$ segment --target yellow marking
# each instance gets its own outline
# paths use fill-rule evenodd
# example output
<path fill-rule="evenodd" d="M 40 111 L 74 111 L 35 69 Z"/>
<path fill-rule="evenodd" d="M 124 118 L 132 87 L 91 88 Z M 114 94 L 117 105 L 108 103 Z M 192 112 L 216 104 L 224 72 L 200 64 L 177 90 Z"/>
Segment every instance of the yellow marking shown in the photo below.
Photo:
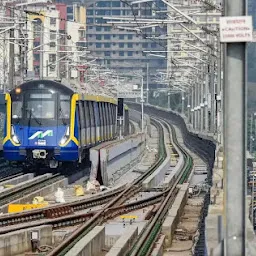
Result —
<path fill-rule="evenodd" d="M 137 219 L 138 217 L 139 216 L 127 215 L 122 215 L 124 216 L 120 216 L 120 218 L 125 219 Z"/>
<path fill-rule="evenodd" d="M 3 186 L 5 187 L 3 188 L 12 188 L 16 185 L 9 184 L 7 184 Z"/>
<path fill-rule="evenodd" d="M 15 143 L 11 138 L 11 97 L 9 93 L 6 93 L 5 97 L 6 103 L 6 136 L 3 141 L 3 144 L 5 144 L 9 139 L 13 145 L 16 146 L 20 146 L 20 144 Z"/>
<path fill-rule="evenodd" d="M 65 146 L 72 140 L 77 146 L 79 145 L 79 141 L 78 140 L 74 135 L 75 116 L 76 107 L 76 103 L 79 98 L 79 95 L 78 94 L 74 94 L 72 97 L 71 102 L 71 110 L 70 127 L 70 137 L 65 144 L 59 146 L 65 147 L 63 146 Z"/>
<path fill-rule="evenodd" d="M 21 212 L 27 210 L 29 210 L 38 208 L 42 208 L 49 205 L 47 204 L 49 203 L 45 203 L 41 204 L 10 204 L 8 207 L 8 213 Z"/>
<path fill-rule="evenodd" d="M 177 154 L 172 153 L 169 155 L 174 156 L 180 156 Z"/>

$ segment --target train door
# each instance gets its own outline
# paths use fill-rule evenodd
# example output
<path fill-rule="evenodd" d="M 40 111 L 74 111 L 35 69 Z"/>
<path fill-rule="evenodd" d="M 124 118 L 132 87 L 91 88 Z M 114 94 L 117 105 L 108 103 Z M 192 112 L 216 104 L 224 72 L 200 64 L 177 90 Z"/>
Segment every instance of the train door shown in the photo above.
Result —
<path fill-rule="evenodd" d="M 98 142 L 100 141 L 100 116 L 99 111 L 98 102 L 93 102 L 94 110 L 95 122 L 95 126 L 96 136 L 95 141 Z"/>
<path fill-rule="evenodd" d="M 106 117 L 105 104 L 106 103 L 102 102 L 102 107 L 103 119 L 104 127 L 103 125 L 104 136 L 104 140 L 107 140 L 107 128 Z"/>
<path fill-rule="evenodd" d="M 113 105 L 113 116 L 114 130 L 114 135 L 116 138 L 117 134 L 117 114 L 116 109 L 117 111 L 117 105 Z"/>
<path fill-rule="evenodd" d="M 107 105 L 108 109 L 109 123 L 109 128 L 110 132 L 109 133 L 109 137 L 112 138 L 113 137 L 112 122 L 111 106 L 113 104 L 109 103 Z"/>
<path fill-rule="evenodd" d="M 80 129 L 79 127 L 80 140 L 80 144 L 81 146 L 85 146 L 86 142 L 85 130 L 85 126 L 84 109 L 83 102 L 81 101 L 78 102 L 79 114 L 79 121 Z"/>
<path fill-rule="evenodd" d="M 109 114 L 108 107 L 108 103 L 104 103 L 105 107 L 106 124 L 106 134 L 108 141 L 110 138 L 110 129 Z"/>
<path fill-rule="evenodd" d="M 97 103 L 99 104 L 99 108 L 100 112 L 99 110 L 100 116 L 100 127 L 101 141 L 102 141 L 106 140 L 104 138 L 104 124 L 103 113 L 102 102 Z"/>
<path fill-rule="evenodd" d="M 90 119 L 91 127 L 90 125 L 91 131 L 91 143 L 94 144 L 95 144 L 95 139 L 96 135 L 95 128 L 95 120 L 93 108 L 93 102 L 91 101 L 87 102 L 89 103 Z"/>
<path fill-rule="evenodd" d="M 87 101 L 84 101 L 85 116 L 86 126 L 86 143 L 87 145 L 91 144 L 90 137 L 91 139 L 90 130 L 90 117 L 88 103 Z"/>

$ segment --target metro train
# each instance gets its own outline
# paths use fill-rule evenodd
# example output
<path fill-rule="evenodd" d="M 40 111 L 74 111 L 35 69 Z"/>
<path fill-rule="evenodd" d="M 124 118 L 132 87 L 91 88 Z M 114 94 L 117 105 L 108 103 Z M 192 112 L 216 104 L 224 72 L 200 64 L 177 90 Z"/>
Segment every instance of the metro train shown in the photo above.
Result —
<path fill-rule="evenodd" d="M 88 155 L 88 149 L 102 142 L 115 139 L 117 134 L 117 101 L 112 98 L 77 93 L 72 89 L 55 81 L 45 80 L 34 80 L 22 84 L 5 95 L 6 103 L 6 115 L 4 133 L 3 148 L 4 158 L 9 161 L 22 165 L 27 168 L 31 166 L 41 166 L 53 168 L 64 165 L 67 163 L 81 163 Z M 128 108 L 124 107 L 124 130 L 129 129 Z"/>

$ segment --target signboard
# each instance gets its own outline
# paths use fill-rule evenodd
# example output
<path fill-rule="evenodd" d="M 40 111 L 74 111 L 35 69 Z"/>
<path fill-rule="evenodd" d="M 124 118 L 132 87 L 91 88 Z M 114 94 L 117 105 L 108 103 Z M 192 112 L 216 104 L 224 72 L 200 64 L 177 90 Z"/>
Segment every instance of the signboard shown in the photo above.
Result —
<path fill-rule="evenodd" d="M 140 98 L 141 96 L 141 92 L 139 91 L 129 91 L 125 92 L 118 92 L 117 95 L 118 98 Z"/>
<path fill-rule="evenodd" d="M 253 38 L 252 35 L 253 30 L 252 21 L 252 16 L 238 16 L 236 17 L 220 17 L 220 42 L 226 43 L 237 42 L 251 42 Z"/>

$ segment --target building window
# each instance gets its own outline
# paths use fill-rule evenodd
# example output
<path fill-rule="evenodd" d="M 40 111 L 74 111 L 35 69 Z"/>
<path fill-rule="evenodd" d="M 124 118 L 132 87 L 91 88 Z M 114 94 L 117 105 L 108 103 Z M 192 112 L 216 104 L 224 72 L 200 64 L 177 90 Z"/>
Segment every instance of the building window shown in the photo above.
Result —
<path fill-rule="evenodd" d="M 133 35 L 131 34 L 129 34 L 128 37 L 129 40 L 132 40 L 133 39 Z"/>
<path fill-rule="evenodd" d="M 124 43 L 119 43 L 119 48 L 124 48 Z"/>
<path fill-rule="evenodd" d="M 50 46 L 51 48 L 55 48 L 56 47 L 56 43 L 54 42 L 50 42 Z"/>
<path fill-rule="evenodd" d="M 49 54 L 49 62 L 51 63 L 56 62 L 56 54 Z"/>
<path fill-rule="evenodd" d="M 119 39 L 124 39 L 124 35 L 119 35 Z"/>
<path fill-rule="evenodd" d="M 94 15 L 93 10 L 87 10 L 87 16 L 93 15 L 93 13 Z"/>
<path fill-rule="evenodd" d="M 104 46 L 106 48 L 110 48 L 110 43 L 105 43 Z"/>
<path fill-rule="evenodd" d="M 133 44 L 132 43 L 128 43 L 128 48 L 132 48 L 133 46 Z"/>
<path fill-rule="evenodd" d="M 120 51 L 119 54 L 119 56 L 124 56 L 124 52 L 122 51 Z"/>
<path fill-rule="evenodd" d="M 99 26 L 97 26 L 96 29 L 96 31 L 101 31 L 101 27 Z"/>
<path fill-rule="evenodd" d="M 93 22 L 93 18 L 87 18 L 87 24 L 92 24 Z M 89 27 L 89 29 L 92 29 L 94 27 Z"/>
<path fill-rule="evenodd" d="M 54 72 L 56 68 L 56 64 L 54 63 L 55 64 L 51 64 L 49 65 L 50 69 L 50 72 Z"/>
<path fill-rule="evenodd" d="M 101 43 L 96 43 L 96 48 L 101 48 Z"/>
<path fill-rule="evenodd" d="M 33 44 L 35 49 L 35 47 L 36 47 L 40 48 L 38 47 L 40 44 L 40 42 L 34 42 Z"/>
<path fill-rule="evenodd" d="M 145 48 L 149 47 L 148 46 L 148 43 L 142 43 L 142 47 Z"/>
<path fill-rule="evenodd" d="M 50 25 L 56 25 L 56 18 L 52 18 L 51 16 L 50 21 Z"/>
<path fill-rule="evenodd" d="M 109 34 L 105 34 L 104 37 L 105 40 L 110 40 L 110 35 Z"/>
<path fill-rule="evenodd" d="M 132 51 L 128 51 L 128 55 L 127 53 L 128 56 L 133 56 L 133 52 Z"/>
<path fill-rule="evenodd" d="M 112 10 L 112 15 L 120 15 L 120 10 Z"/>
<path fill-rule="evenodd" d="M 50 40 L 56 40 L 56 31 L 52 30 L 50 30 Z"/>
<path fill-rule="evenodd" d="M 110 51 L 107 51 L 103 54 L 107 57 L 110 57 Z"/>
<path fill-rule="evenodd" d="M 112 7 L 120 7 L 120 1 L 112 1 Z"/>
<path fill-rule="evenodd" d="M 104 31 L 111 31 L 111 27 L 110 26 L 106 26 L 105 28 L 104 26 Z"/>
<path fill-rule="evenodd" d="M 101 35 L 96 35 L 96 40 L 101 40 Z"/>
<path fill-rule="evenodd" d="M 37 53 L 33 55 L 34 62 L 35 61 L 39 61 L 40 59 L 40 54 L 37 54 Z"/>

